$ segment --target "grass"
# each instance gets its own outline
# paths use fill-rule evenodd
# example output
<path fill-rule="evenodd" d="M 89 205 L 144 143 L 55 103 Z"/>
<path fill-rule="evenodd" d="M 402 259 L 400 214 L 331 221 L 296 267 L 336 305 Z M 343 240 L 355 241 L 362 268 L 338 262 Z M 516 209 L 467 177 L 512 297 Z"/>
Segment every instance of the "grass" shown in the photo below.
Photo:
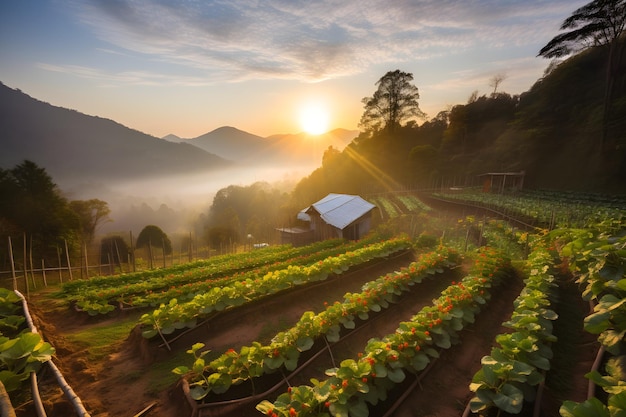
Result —
<path fill-rule="evenodd" d="M 94 361 L 101 360 L 110 354 L 114 353 L 119 346 L 128 336 L 130 332 L 137 323 L 137 315 L 130 315 L 122 319 L 117 319 L 113 322 L 107 322 L 95 325 L 67 335 L 68 341 L 72 342 L 84 347 L 88 351 L 89 359 Z"/>

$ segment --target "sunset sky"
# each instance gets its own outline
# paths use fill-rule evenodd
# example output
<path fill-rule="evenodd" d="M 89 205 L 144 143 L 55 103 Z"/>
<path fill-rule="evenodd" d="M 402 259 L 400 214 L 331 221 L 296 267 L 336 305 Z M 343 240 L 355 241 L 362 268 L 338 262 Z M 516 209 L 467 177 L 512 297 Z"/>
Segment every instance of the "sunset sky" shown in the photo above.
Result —
<path fill-rule="evenodd" d="M 300 116 L 305 107 L 322 117 L 327 114 L 329 128 L 357 129 L 363 109 L 361 98 L 374 94 L 376 81 L 388 71 L 397 69 L 412 73 L 420 94 L 420 107 L 431 117 L 451 105 L 465 103 L 473 91 L 490 94 L 489 80 L 498 73 L 506 76 L 499 89 L 514 94 L 529 90 L 550 62 L 535 55 L 557 32 L 563 20 L 589 0 L 276 0 L 167 1 L 129 0 L 4 0 L 0 6 L 0 82 L 45 102 L 113 120 L 140 131 L 160 137 L 170 134 L 192 139 L 226 124 L 262 136 L 280 133 L 298 133 L 304 129 Z"/>

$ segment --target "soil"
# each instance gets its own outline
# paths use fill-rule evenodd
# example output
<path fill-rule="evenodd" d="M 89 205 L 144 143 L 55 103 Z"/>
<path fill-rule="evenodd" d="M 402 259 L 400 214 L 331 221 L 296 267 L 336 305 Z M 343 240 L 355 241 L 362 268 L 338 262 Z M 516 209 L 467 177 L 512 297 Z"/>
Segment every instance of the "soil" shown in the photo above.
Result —
<path fill-rule="evenodd" d="M 34 296 L 31 303 L 36 322 L 44 336 L 57 350 L 55 362 L 93 417 L 132 417 L 149 406 L 146 416 L 177 417 L 190 415 L 181 399 L 180 388 L 174 383 L 165 389 L 155 390 L 150 369 L 163 363 L 188 349 L 193 343 L 202 342 L 216 354 L 231 348 L 236 349 L 254 340 L 267 341 L 275 333 L 290 326 L 298 320 L 305 310 L 322 311 L 325 301 L 341 300 L 344 293 L 359 291 L 363 283 L 408 264 L 414 258 L 409 254 L 369 266 L 368 268 L 342 275 L 337 279 L 299 290 L 272 297 L 248 307 L 235 309 L 184 335 L 171 344 L 172 351 L 157 346 L 133 332 L 116 352 L 100 362 L 89 362 L 84 348 L 68 343 L 67 336 L 87 326 L 100 326 L 119 317 L 94 320 L 72 312 L 53 310 L 44 294 Z M 471 395 L 468 388 L 471 378 L 478 369 L 481 357 L 489 354 L 495 335 L 506 330 L 500 326 L 510 316 L 513 300 L 518 294 L 523 284 L 517 278 L 505 283 L 495 290 L 492 300 L 473 325 L 462 332 L 462 342 L 443 353 L 433 366 L 424 380 L 395 411 L 394 416 L 400 417 L 419 416 L 448 417 L 461 415 Z M 558 416 L 558 407 L 563 398 L 581 401 L 586 393 L 586 381 L 583 375 L 589 370 L 594 358 L 593 339 L 583 335 L 580 323 L 580 334 L 575 335 L 565 342 L 572 345 L 562 347 L 564 352 L 576 352 L 569 358 L 568 375 L 558 380 L 557 388 L 547 387 L 545 416 Z M 399 304 L 394 304 L 385 317 L 370 324 L 370 329 L 351 339 L 343 346 L 337 346 L 337 351 L 347 355 L 356 349 L 361 351 L 367 339 L 394 331 L 399 321 L 407 319 L 439 294 L 438 284 L 423 282 Z M 48 417 L 75 415 L 61 396 L 58 388 L 52 390 L 47 405 Z M 35 415 L 32 406 L 18 410 L 18 416 Z M 569 296 L 561 304 L 576 303 L 575 298 Z M 441 283 L 453 278 L 454 274 L 449 274 Z M 323 364 L 312 369 L 324 369 Z"/>

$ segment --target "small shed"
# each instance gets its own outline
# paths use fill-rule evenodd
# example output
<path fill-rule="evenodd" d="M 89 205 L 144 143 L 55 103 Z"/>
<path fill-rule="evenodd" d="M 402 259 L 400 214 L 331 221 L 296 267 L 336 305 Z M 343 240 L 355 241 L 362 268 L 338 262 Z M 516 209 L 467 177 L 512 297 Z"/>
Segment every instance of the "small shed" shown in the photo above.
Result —
<path fill-rule="evenodd" d="M 521 171 L 519 172 L 506 172 L 498 173 L 496 172 L 480 174 L 479 177 L 481 178 L 483 187 L 483 192 L 490 192 L 501 193 L 507 190 L 522 190 L 524 182 L 525 171 Z"/>
<path fill-rule="evenodd" d="M 376 206 L 368 202 L 359 196 L 352 195 L 332 193 L 301 211 L 298 215 L 298 219 L 309 222 L 311 232 L 312 230 L 314 240 L 320 240 L 332 238 L 343 238 L 353 240 L 358 240 L 367 234 L 371 227 L 372 213 Z"/>

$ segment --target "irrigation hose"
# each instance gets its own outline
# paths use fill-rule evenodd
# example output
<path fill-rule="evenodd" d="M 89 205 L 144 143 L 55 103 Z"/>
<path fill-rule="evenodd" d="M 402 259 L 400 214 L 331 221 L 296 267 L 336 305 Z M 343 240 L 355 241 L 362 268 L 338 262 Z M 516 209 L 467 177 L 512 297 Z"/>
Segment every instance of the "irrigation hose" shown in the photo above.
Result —
<path fill-rule="evenodd" d="M 65 394 L 69 401 L 74 407 L 79 417 L 90 417 L 89 413 L 86 410 L 80 399 L 66 381 L 61 373 L 52 360 L 47 362 L 55 376 L 59 385 Z M 29 311 L 27 302 L 25 298 L 18 290 L 14 290 L 17 296 L 22 300 L 25 319 L 32 333 L 38 333 L 33 321 L 32 317 Z M 33 390 L 33 400 L 37 403 L 36 397 L 39 398 L 39 403 L 40 401 L 35 375 L 35 380 Z M 43 411 L 43 405 L 36 404 L 37 409 L 41 408 Z M 46 416 L 45 411 L 41 415 L 38 410 L 38 415 L 42 417 Z"/>

